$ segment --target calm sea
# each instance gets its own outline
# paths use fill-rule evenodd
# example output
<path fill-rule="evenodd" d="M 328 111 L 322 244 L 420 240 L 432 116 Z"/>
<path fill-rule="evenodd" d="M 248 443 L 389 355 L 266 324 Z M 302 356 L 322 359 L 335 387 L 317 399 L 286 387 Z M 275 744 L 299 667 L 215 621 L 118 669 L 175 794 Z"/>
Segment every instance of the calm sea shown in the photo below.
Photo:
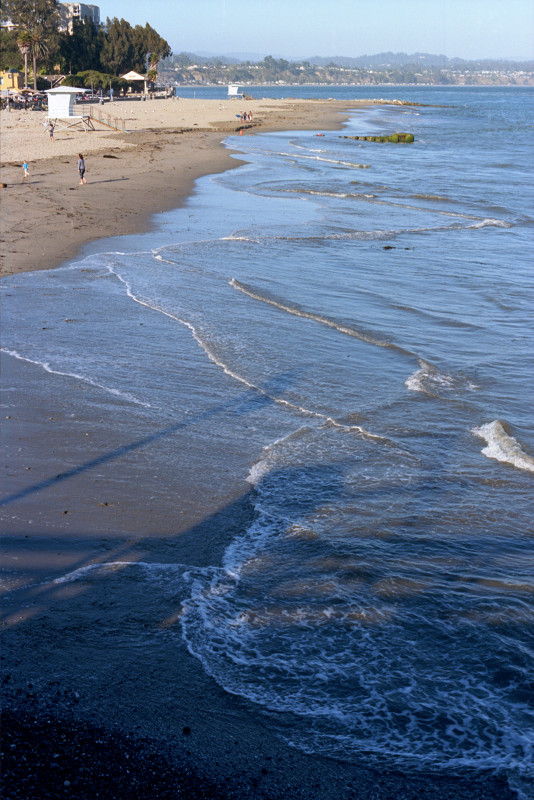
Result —
<path fill-rule="evenodd" d="M 207 487 L 247 480 L 253 490 L 255 520 L 231 542 L 218 566 L 186 569 L 190 597 L 183 606 L 182 635 L 204 670 L 229 692 L 252 701 L 270 714 L 274 732 L 281 714 L 280 734 L 295 747 L 348 760 L 394 764 L 401 769 L 492 769 L 507 773 L 528 795 L 534 754 L 534 576 L 532 491 L 534 479 L 533 380 L 533 89 L 467 87 L 277 88 L 250 91 L 256 96 L 399 98 L 424 105 L 372 107 L 353 113 L 343 130 L 260 134 L 227 139 L 247 164 L 227 173 L 202 179 L 185 208 L 162 216 L 155 233 L 97 244 L 84 259 L 57 270 L 5 279 L 3 358 L 21 358 L 41 370 L 47 394 L 70 380 L 72 402 L 85 409 L 84 386 L 99 393 L 101 416 L 109 403 L 121 403 L 123 426 L 146 418 L 166 428 L 187 419 L 198 484 Z M 347 136 L 413 131 L 414 145 L 356 142 Z M 162 446 L 161 460 L 185 470 L 181 454 Z M 196 97 L 224 96 L 223 90 L 195 90 Z"/>

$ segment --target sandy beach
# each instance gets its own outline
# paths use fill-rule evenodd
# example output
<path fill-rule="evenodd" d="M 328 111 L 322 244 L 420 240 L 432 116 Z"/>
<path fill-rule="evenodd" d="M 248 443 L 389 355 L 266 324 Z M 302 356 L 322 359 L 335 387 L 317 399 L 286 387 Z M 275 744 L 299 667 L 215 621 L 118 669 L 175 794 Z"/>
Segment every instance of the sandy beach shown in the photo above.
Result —
<path fill-rule="evenodd" d="M 206 566 L 219 565 L 226 546 L 251 518 L 250 487 L 244 480 L 209 492 L 188 482 L 179 469 L 164 470 L 158 461 L 158 444 L 166 434 L 153 425 L 139 425 L 135 439 L 125 440 L 121 426 L 122 405 L 118 399 L 103 425 L 98 415 L 98 389 L 86 388 L 87 417 L 75 419 L 66 377 L 63 406 L 58 407 L 43 393 L 41 372 L 27 362 L 3 357 L 3 384 L 9 387 L 8 407 L 3 406 L 4 504 L 2 559 L 4 563 L 3 666 L 3 796 L 8 800 L 19 798 L 185 798 L 291 800 L 505 800 L 514 796 L 498 777 L 420 773 L 407 775 L 305 754 L 272 735 L 267 714 L 260 716 L 253 704 L 224 692 L 187 650 L 180 636 L 180 605 L 188 589 L 180 580 L 166 600 L 165 613 L 155 607 L 149 583 L 141 581 L 126 589 L 122 582 L 107 581 L 107 562 L 167 564 Z M 243 128 L 243 137 L 265 130 L 297 129 L 322 130 L 339 128 L 348 110 L 359 103 L 282 100 L 234 102 L 178 100 L 106 104 L 104 113 L 125 119 L 126 131 L 57 132 L 52 143 L 44 131 L 42 113 L 1 111 L 2 276 L 56 267 L 95 239 L 150 230 L 152 215 L 179 206 L 188 198 L 198 177 L 236 167 L 240 163 L 222 144 L 224 137 Z M 81 582 L 53 582 L 66 573 L 94 567 Z M 85 154 L 88 185 L 78 185 L 77 153 Z M 85 463 L 70 462 L 71 443 L 85 450 Z M 173 446 L 182 454 L 188 438 L 176 427 Z M 242 106 L 253 115 L 245 126 L 235 116 Z M 23 179 L 22 161 L 28 161 L 30 177 Z M 151 636 L 151 648 L 144 648 L 144 637 Z"/>
<path fill-rule="evenodd" d="M 239 103 L 235 101 L 175 99 L 147 101 L 118 101 L 93 108 L 93 112 L 118 127 L 125 126 L 126 132 L 114 131 L 95 121 L 95 131 L 69 131 L 58 125 L 51 142 L 45 128 L 46 114 L 32 111 L 0 111 L 0 181 L 6 185 L 1 191 L 2 209 L 0 274 L 5 275 L 27 270 L 51 268 L 74 256 L 82 245 L 95 239 L 149 230 L 151 215 L 179 206 L 192 190 L 196 178 L 237 166 L 238 162 L 221 143 L 225 136 L 242 130 L 244 135 L 263 130 L 302 129 L 326 130 L 339 127 L 348 103 L 338 101 L 252 100 Z M 85 157 L 87 185 L 79 186 L 76 158 L 81 151 Z M 245 110 L 253 116 L 245 124 L 235 116 Z M 22 163 L 26 160 L 29 166 L 29 177 L 23 179 Z M 88 113 L 90 107 L 83 105 L 81 113 Z"/>

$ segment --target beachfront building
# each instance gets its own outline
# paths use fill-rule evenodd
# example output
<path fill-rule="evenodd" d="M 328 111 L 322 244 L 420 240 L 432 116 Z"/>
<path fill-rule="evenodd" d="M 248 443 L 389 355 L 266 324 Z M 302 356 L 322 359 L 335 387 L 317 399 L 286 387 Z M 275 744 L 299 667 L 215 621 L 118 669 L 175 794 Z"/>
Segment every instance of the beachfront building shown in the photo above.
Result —
<path fill-rule="evenodd" d="M 0 72 L 0 90 L 5 91 L 10 89 L 15 90 L 20 90 L 23 86 L 23 77 L 21 73 L 14 69 Z"/>
<path fill-rule="evenodd" d="M 58 3 L 58 9 L 61 20 L 59 27 L 59 31 L 66 31 L 72 33 L 75 20 L 85 21 L 90 20 L 96 25 L 100 25 L 100 10 L 99 6 L 93 5 L 88 5 L 81 3 Z"/>

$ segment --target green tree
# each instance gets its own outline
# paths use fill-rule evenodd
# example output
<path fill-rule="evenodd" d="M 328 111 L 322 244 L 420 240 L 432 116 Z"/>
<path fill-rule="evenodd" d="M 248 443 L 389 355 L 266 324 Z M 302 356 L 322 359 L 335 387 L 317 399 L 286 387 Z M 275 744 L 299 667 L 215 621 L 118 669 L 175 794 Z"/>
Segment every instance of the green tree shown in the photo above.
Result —
<path fill-rule="evenodd" d="M 17 31 L 9 31 L 6 29 L 0 29 L 0 70 L 15 69 L 19 71 L 23 69 L 23 59 L 17 44 Z"/>
<path fill-rule="evenodd" d="M 6 0 L 4 4 L 4 16 L 8 16 L 14 24 L 18 26 L 20 32 L 31 34 L 31 53 L 33 64 L 33 73 L 34 89 L 37 89 L 37 61 L 42 61 L 44 56 L 50 55 L 57 50 L 59 17 L 56 0 Z"/>
<path fill-rule="evenodd" d="M 32 47 L 32 36 L 27 30 L 18 30 L 17 45 L 21 54 L 24 59 L 24 85 L 27 86 L 28 80 L 28 57 L 31 53 Z"/>
<path fill-rule="evenodd" d="M 140 72 L 144 72 L 147 66 L 146 60 L 149 55 L 148 69 L 155 74 L 159 61 L 171 55 L 171 50 L 167 42 L 147 23 L 144 27 L 139 25 L 134 28 L 126 20 L 114 18 L 113 20 L 107 20 L 104 32 L 104 38 L 100 56 L 101 65 L 107 71 L 117 75 L 123 72 L 133 70 Z"/>
<path fill-rule="evenodd" d="M 67 31 L 60 34 L 59 47 L 59 54 L 61 67 L 64 72 L 74 73 L 86 70 L 98 70 L 100 66 L 100 56 L 104 41 L 104 31 L 91 20 L 74 20 L 72 34 Z"/>
<path fill-rule="evenodd" d="M 104 40 L 100 55 L 100 59 L 101 65 L 106 72 L 116 75 L 134 68 L 139 65 L 135 59 L 134 36 L 134 30 L 128 21 L 121 19 L 114 18 L 110 21 L 108 17 L 105 26 L 105 31 Z"/>
<path fill-rule="evenodd" d="M 136 26 L 134 33 L 134 43 L 136 62 L 138 71 L 145 70 L 147 55 L 149 59 L 148 66 L 149 76 L 155 80 L 158 64 L 161 60 L 167 58 L 171 55 L 171 50 L 169 45 L 147 22 L 144 27 L 140 26 Z"/>
<path fill-rule="evenodd" d="M 33 76 L 34 90 L 37 90 L 37 61 L 44 61 L 50 55 L 51 51 L 57 49 L 56 40 L 54 40 L 53 46 L 42 30 L 36 29 L 31 35 L 31 49 L 33 64 Z"/>

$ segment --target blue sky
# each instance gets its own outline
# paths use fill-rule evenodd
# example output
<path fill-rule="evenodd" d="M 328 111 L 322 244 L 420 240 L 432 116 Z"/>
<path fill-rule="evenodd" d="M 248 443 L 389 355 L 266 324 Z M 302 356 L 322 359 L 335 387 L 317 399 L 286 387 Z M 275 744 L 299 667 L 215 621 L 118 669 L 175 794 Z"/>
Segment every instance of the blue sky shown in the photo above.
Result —
<path fill-rule="evenodd" d="M 92 0 L 100 6 L 101 19 L 123 17 L 134 25 L 149 22 L 169 43 L 174 52 L 249 53 L 299 59 L 311 56 L 356 56 L 386 51 L 425 52 L 470 59 L 487 58 L 530 59 L 534 57 L 534 0 L 148 0 Z"/>

